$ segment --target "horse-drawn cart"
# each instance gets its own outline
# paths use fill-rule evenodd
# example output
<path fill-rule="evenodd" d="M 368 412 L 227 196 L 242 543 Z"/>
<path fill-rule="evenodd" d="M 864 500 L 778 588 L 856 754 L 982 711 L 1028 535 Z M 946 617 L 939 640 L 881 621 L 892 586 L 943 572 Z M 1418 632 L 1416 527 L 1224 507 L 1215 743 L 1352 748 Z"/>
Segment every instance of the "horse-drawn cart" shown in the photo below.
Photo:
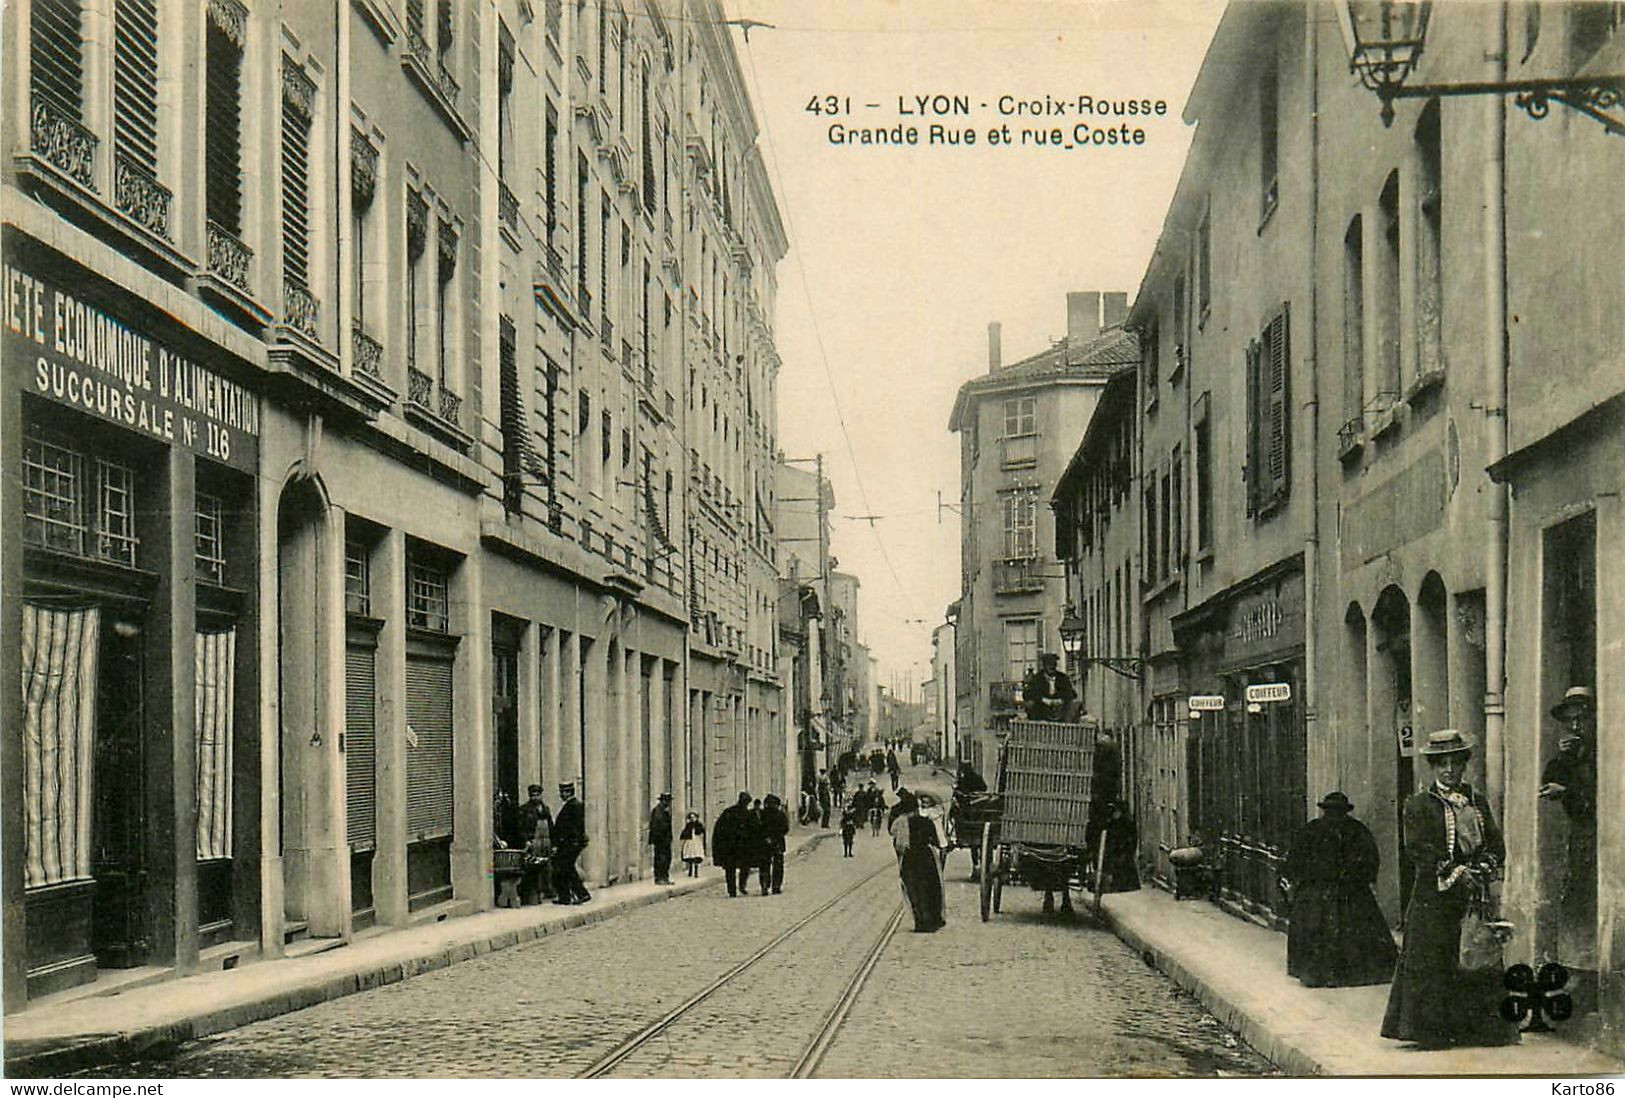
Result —
<path fill-rule="evenodd" d="M 1011 721 L 1000 751 L 998 778 L 1000 811 L 986 820 L 982 829 L 980 911 L 983 922 L 1000 909 L 1005 883 L 1023 883 L 1045 892 L 1091 887 L 1102 879 L 1103 841 L 1091 845 L 1090 809 L 1096 789 L 1098 725 L 1094 722 L 1074 723 Z M 1099 889 L 1094 888 L 1095 908 L 1099 910 Z M 1115 772 L 1106 779 L 1115 784 Z"/>

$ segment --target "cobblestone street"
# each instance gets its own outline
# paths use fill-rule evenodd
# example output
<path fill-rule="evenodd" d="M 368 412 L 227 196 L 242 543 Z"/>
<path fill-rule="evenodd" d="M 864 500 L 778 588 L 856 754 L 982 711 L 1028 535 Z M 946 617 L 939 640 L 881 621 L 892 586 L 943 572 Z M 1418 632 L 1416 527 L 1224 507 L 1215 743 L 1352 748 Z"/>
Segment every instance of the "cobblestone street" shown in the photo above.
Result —
<path fill-rule="evenodd" d="M 861 834 L 855 859 L 844 859 L 835 840 L 789 862 L 782 896 L 729 899 L 720 887 L 631 911 L 619 917 L 185 1045 L 171 1056 L 97 1070 L 94 1075 L 136 1077 L 558 1077 L 580 1074 L 645 1027 L 698 993 L 822 905 L 835 902 L 762 959 L 615 1066 L 611 1075 L 635 1077 L 783 1077 L 791 1071 L 901 902 L 889 840 Z M 818 1076 L 996 1076 L 1264 1074 L 1271 1067 L 1112 936 L 1080 916 L 1069 922 L 1041 917 L 1036 894 L 1007 890 L 1004 914 L 981 925 L 963 850 L 948 863 L 949 927 L 935 935 L 895 934 L 819 1067 Z"/>

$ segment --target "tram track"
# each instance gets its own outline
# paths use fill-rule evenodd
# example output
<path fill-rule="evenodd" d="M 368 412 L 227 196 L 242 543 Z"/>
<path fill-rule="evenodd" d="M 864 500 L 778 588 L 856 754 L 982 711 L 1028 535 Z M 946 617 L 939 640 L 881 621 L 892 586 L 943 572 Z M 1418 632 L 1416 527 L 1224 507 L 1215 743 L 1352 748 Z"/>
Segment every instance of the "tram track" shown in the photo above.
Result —
<path fill-rule="evenodd" d="M 883 876 L 896 873 L 895 866 L 886 863 L 814 909 L 696 993 L 619 1044 L 579 1074 L 577 1078 L 602 1078 L 610 1075 L 648 1045 L 666 1036 L 685 1019 L 802 931 Z M 815 1071 L 903 918 L 904 905 L 900 900 L 881 933 L 866 953 L 856 972 L 847 982 L 839 998 L 821 1020 L 816 1032 L 795 1063 L 790 1078 L 807 1078 Z"/>

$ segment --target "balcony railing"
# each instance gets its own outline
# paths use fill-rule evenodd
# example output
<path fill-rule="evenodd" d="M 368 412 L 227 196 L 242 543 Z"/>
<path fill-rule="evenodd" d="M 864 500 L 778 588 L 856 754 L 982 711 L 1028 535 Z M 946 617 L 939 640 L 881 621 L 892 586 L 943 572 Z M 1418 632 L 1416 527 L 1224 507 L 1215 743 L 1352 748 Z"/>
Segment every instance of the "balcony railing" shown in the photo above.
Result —
<path fill-rule="evenodd" d="M 383 345 L 367 333 L 357 319 L 352 328 L 353 366 L 355 371 L 376 379 L 382 380 Z"/>
<path fill-rule="evenodd" d="M 1033 558 L 1013 558 L 994 561 L 993 578 L 995 594 L 1011 594 L 1041 591 L 1045 585 L 1040 562 Z"/>
<path fill-rule="evenodd" d="M 445 65 L 442 57 L 435 55 L 421 32 L 413 28 L 407 28 L 407 52 L 439 94 L 450 104 L 455 106 L 460 89 L 459 85 Z"/>
<path fill-rule="evenodd" d="M 460 420 L 461 399 L 459 395 L 442 386 L 439 391 L 439 414 L 442 419 L 454 425 L 458 424 Z"/>
<path fill-rule="evenodd" d="M 505 182 L 499 181 L 498 196 L 498 208 L 499 218 L 503 226 L 507 228 L 516 238 L 519 232 L 519 201 Z"/>
<path fill-rule="evenodd" d="M 74 119 L 49 99 L 36 95 L 32 100 L 31 148 L 75 182 L 93 191 L 97 190 L 95 179 L 95 159 L 99 141 L 98 136 Z"/>
<path fill-rule="evenodd" d="M 434 385 L 433 377 L 414 368 L 408 367 L 408 402 L 426 411 L 432 410 L 431 402 Z"/>
<path fill-rule="evenodd" d="M 213 221 L 208 221 L 207 226 L 207 260 L 209 272 L 246 293 L 250 291 L 250 269 L 253 256 L 252 250 L 233 234 Z"/>
<path fill-rule="evenodd" d="M 291 277 L 284 277 L 284 319 L 288 326 L 313 339 L 318 338 L 319 303 L 307 286 Z"/>
<path fill-rule="evenodd" d="M 114 199 L 117 207 L 149 231 L 165 239 L 170 237 L 171 192 L 147 171 L 124 155 L 115 155 Z"/>

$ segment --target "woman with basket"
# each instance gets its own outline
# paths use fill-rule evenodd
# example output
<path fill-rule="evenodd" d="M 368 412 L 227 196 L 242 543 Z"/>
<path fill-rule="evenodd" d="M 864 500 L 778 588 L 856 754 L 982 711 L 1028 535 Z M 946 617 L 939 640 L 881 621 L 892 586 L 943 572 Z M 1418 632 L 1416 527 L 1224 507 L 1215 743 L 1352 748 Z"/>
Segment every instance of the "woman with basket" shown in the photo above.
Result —
<path fill-rule="evenodd" d="M 1429 1048 L 1510 1044 L 1519 1041 L 1517 1026 L 1502 1019 L 1497 1008 L 1502 994 L 1501 945 L 1510 935 L 1511 925 L 1499 920 L 1498 884 L 1506 848 L 1486 798 L 1463 780 L 1473 744 L 1457 729 L 1433 732 L 1420 752 L 1432 771 L 1433 782 L 1405 802 L 1403 817 L 1405 853 L 1416 873 L 1405 919 L 1404 938 L 1380 1034 Z"/>

